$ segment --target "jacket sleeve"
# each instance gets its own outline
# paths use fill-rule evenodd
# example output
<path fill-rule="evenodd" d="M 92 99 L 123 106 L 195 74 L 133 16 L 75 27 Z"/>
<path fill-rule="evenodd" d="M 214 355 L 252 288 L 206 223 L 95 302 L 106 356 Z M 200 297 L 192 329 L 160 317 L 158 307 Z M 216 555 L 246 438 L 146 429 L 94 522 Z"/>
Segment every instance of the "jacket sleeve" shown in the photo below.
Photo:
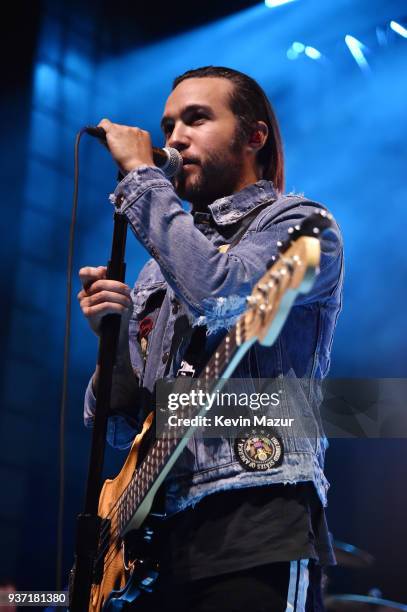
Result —
<path fill-rule="evenodd" d="M 108 418 L 107 429 L 107 441 L 112 447 L 124 450 L 129 448 L 135 436 L 141 429 L 141 424 L 137 418 L 130 416 L 128 409 L 126 413 L 113 415 Z M 84 403 L 84 423 L 87 428 L 93 428 L 94 422 L 94 417 L 96 405 L 96 400 L 92 386 L 92 378 L 88 384 L 85 394 Z"/>
<path fill-rule="evenodd" d="M 286 239 L 288 228 L 323 206 L 315 203 L 298 204 L 298 197 L 293 199 L 292 207 L 287 197 L 278 200 L 264 211 L 236 247 L 222 254 L 194 225 L 192 216 L 185 211 L 170 182 L 158 168 L 143 166 L 132 171 L 118 186 L 115 193 L 135 235 L 158 263 L 165 278 L 174 291 L 186 304 L 199 323 L 220 321 L 223 326 L 233 323 L 245 307 L 245 297 L 251 293 L 252 288 L 265 272 L 272 257 L 278 254 L 278 241 Z M 300 296 L 297 303 L 328 299 L 338 281 L 341 269 L 342 245 L 338 227 L 335 223 L 333 228 L 322 242 L 322 256 L 319 276 L 308 296 Z"/>

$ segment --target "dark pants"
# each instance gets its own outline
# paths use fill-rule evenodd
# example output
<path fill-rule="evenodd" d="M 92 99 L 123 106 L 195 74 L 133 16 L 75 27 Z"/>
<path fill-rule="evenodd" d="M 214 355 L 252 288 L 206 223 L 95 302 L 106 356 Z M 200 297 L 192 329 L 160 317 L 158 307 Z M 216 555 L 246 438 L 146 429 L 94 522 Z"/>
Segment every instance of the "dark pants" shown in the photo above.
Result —
<path fill-rule="evenodd" d="M 285 612 L 289 601 L 293 612 L 324 612 L 321 593 L 321 568 L 312 561 L 308 562 L 308 567 L 300 566 L 300 561 L 291 563 L 287 562 L 269 564 L 241 571 L 184 583 L 171 583 L 162 579 L 157 585 L 154 593 L 145 595 L 136 601 L 129 609 L 140 612 Z"/>

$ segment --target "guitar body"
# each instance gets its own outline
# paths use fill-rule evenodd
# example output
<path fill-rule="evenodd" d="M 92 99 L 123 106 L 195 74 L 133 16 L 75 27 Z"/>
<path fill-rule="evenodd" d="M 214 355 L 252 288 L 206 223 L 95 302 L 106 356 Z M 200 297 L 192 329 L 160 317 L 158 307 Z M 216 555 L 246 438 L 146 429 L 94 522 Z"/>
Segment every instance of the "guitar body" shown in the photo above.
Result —
<path fill-rule="evenodd" d="M 100 612 L 105 602 L 113 590 L 117 591 L 124 590 L 131 573 L 131 569 L 126 571 L 120 538 L 112 536 L 119 530 L 117 523 L 118 517 L 118 512 L 113 512 L 111 520 L 108 542 L 103 562 L 103 573 L 100 583 L 92 585 L 89 612 Z M 116 478 L 106 480 L 102 488 L 99 501 L 98 514 L 102 519 L 106 519 L 132 479 L 139 461 L 140 450 L 143 439 L 151 427 L 155 414 L 151 412 L 146 419 L 141 432 L 136 437 L 122 469 Z"/>

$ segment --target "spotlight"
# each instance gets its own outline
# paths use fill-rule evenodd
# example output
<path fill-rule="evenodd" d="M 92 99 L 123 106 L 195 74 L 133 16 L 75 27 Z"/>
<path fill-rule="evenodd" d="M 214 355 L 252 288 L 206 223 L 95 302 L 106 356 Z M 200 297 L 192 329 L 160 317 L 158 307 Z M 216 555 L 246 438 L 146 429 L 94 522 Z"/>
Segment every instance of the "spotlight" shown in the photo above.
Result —
<path fill-rule="evenodd" d="M 298 53 L 295 52 L 291 46 L 287 51 L 286 54 L 287 58 L 291 60 L 296 60 L 298 57 Z"/>
<path fill-rule="evenodd" d="M 310 46 L 306 46 L 304 52 L 308 57 L 314 60 L 317 60 L 321 58 L 322 56 L 322 54 L 316 49 Z"/>
<path fill-rule="evenodd" d="M 366 46 L 354 37 L 350 35 L 345 35 L 345 41 L 350 51 L 356 62 L 362 70 L 368 71 L 370 68 L 366 59 L 363 53 L 362 49 L 366 49 Z"/>
<path fill-rule="evenodd" d="M 292 48 L 294 52 L 298 54 L 303 52 L 305 50 L 305 46 L 303 43 L 299 42 L 293 42 L 292 44 Z"/>
<path fill-rule="evenodd" d="M 394 21 L 391 21 L 390 24 L 391 29 L 401 36 L 405 38 L 407 38 L 407 29 L 398 23 Z"/>
<path fill-rule="evenodd" d="M 264 3 L 267 8 L 275 8 L 284 4 L 286 4 L 297 0 L 265 0 Z"/>

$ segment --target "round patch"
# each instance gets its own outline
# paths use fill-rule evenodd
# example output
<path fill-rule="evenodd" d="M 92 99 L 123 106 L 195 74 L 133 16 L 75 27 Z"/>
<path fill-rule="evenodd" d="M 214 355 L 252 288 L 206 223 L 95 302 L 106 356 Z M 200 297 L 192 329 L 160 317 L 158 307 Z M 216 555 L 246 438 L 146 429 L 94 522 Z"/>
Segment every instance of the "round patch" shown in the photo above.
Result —
<path fill-rule="evenodd" d="M 282 463 L 284 451 L 282 440 L 272 431 L 264 432 L 253 432 L 248 437 L 235 439 L 235 453 L 241 465 L 248 471 L 264 471 L 278 466 Z"/>

